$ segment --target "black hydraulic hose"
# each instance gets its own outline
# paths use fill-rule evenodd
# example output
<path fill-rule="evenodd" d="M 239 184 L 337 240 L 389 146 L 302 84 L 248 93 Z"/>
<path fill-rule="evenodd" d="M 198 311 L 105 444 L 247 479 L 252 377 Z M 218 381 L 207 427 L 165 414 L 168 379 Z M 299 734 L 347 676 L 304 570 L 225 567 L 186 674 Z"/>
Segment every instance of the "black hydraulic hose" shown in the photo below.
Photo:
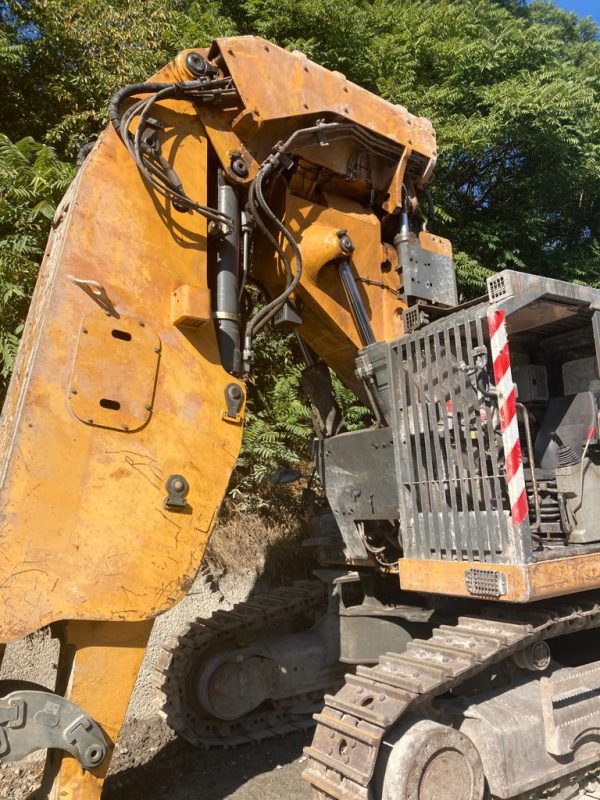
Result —
<path fill-rule="evenodd" d="M 198 80 L 168 83 L 162 82 L 145 82 L 126 85 L 115 92 L 109 101 L 108 112 L 109 119 L 117 131 L 120 132 L 121 118 L 120 107 L 125 100 L 137 94 L 155 94 L 164 90 L 169 89 L 174 99 L 183 99 L 188 95 L 193 95 L 189 98 L 194 100 L 193 93 L 199 90 L 210 94 L 211 90 L 228 89 L 232 83 L 227 78 L 214 80 L 204 78 Z"/>
<path fill-rule="evenodd" d="M 354 138 L 363 144 L 375 149 L 381 145 L 381 141 L 354 124 L 334 122 L 335 123 L 322 123 L 306 128 L 294 131 L 286 141 L 278 144 L 271 155 L 262 165 L 249 193 L 249 207 L 259 228 L 263 231 L 286 267 L 287 282 L 284 291 L 255 314 L 247 324 L 244 336 L 244 369 L 249 370 L 252 357 L 252 338 L 279 310 L 293 293 L 299 284 L 302 276 L 302 257 L 297 243 L 290 232 L 272 211 L 265 199 L 262 190 L 263 181 L 274 171 L 287 168 L 293 164 L 291 157 L 291 151 L 305 140 L 316 136 L 320 140 L 328 134 L 333 134 L 335 138 Z M 297 267 L 290 281 L 289 261 L 279 243 L 268 229 L 261 217 L 261 212 L 289 243 Z M 367 325 L 362 331 L 367 340 L 374 339 L 371 329 L 369 337 L 370 322 L 367 317 Z M 397 153 L 389 152 L 389 147 L 385 156 L 391 160 L 397 159 Z"/>
<path fill-rule="evenodd" d="M 146 82 L 126 85 L 114 93 L 109 103 L 108 110 L 109 119 L 118 133 L 120 133 L 121 121 L 120 107 L 125 100 L 137 94 L 155 94 L 166 89 L 173 89 L 176 84 L 157 82 Z M 197 81 L 192 83 L 200 84 Z"/>
<path fill-rule="evenodd" d="M 244 363 L 245 369 L 249 369 L 252 356 L 252 338 L 277 312 L 299 285 L 302 275 L 302 257 L 298 245 L 289 231 L 271 210 L 266 201 L 262 192 L 262 184 L 267 176 L 272 171 L 274 166 L 272 162 L 268 162 L 261 168 L 253 186 L 254 190 L 254 196 L 261 210 L 270 222 L 279 230 L 290 245 L 296 265 L 295 272 L 282 293 L 264 306 L 247 324 L 244 337 Z M 282 251 L 277 242 L 278 252 Z"/>
<path fill-rule="evenodd" d="M 144 180 L 158 193 L 173 203 L 175 208 L 180 211 L 194 210 L 217 225 L 222 235 L 228 235 L 233 225 L 232 220 L 225 214 L 197 202 L 187 195 L 182 183 L 171 165 L 163 158 L 159 148 L 148 144 L 142 138 L 149 122 L 148 118 L 150 111 L 154 104 L 163 99 L 213 100 L 223 95 L 236 94 L 229 79 L 212 80 L 205 78 L 199 80 L 175 83 L 147 82 L 125 86 L 114 94 L 109 105 L 109 118 L 131 155 L 139 169 Z M 134 102 L 122 115 L 120 109 L 123 101 L 137 94 L 150 95 Z M 129 130 L 132 120 L 139 114 L 138 126 L 133 134 Z"/>
<path fill-rule="evenodd" d="M 426 199 L 428 211 L 427 212 L 427 225 L 428 231 L 430 225 L 434 222 L 435 218 L 435 208 L 432 193 L 428 190 L 424 190 L 424 195 Z"/>
<path fill-rule="evenodd" d="M 286 285 L 292 279 L 291 266 L 288 258 L 277 240 L 273 235 L 264 222 L 261 217 L 259 209 L 257 205 L 257 200 L 255 194 L 256 180 L 250 186 L 248 201 L 252 215 L 257 225 L 262 232 L 273 247 L 275 251 L 279 256 L 284 266 L 286 273 Z"/>

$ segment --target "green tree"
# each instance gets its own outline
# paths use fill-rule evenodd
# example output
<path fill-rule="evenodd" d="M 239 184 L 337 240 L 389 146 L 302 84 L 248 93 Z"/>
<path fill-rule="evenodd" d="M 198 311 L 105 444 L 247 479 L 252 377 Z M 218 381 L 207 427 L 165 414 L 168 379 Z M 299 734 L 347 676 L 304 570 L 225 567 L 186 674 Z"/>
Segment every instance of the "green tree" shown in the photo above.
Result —
<path fill-rule="evenodd" d="M 145 80 L 189 43 L 207 45 L 215 35 L 232 33 L 231 23 L 220 14 L 220 5 L 209 1 L 201 6 L 180 0 L 109 1 L 85 0 L 9 0 L 0 4 L 0 59 L 2 54 L 2 41 L 13 47 L 11 65 L 12 80 L 3 81 L 5 89 L 0 100 L 0 119 L 5 130 L 14 139 L 28 134 L 54 145 L 62 155 L 74 156 L 81 145 L 98 134 L 105 124 L 107 104 L 112 93 L 123 84 Z"/>
<path fill-rule="evenodd" d="M 56 205 L 72 180 L 75 169 L 59 160 L 51 148 L 35 142 L 30 136 L 13 144 L 5 135 L 0 134 L 0 385 L 0 393 L 2 397 L 12 368 L 31 295 Z"/>
<path fill-rule="evenodd" d="M 441 148 L 434 189 L 439 209 L 438 231 L 451 238 L 456 248 L 459 279 L 467 295 L 482 291 L 486 275 L 504 268 L 521 269 L 594 284 L 600 280 L 600 29 L 590 20 L 582 20 L 548 2 L 512 0 L 318 0 L 238 0 L 228 7 L 239 29 L 267 36 L 288 47 L 301 49 L 330 68 L 342 70 L 351 79 L 433 121 Z"/>

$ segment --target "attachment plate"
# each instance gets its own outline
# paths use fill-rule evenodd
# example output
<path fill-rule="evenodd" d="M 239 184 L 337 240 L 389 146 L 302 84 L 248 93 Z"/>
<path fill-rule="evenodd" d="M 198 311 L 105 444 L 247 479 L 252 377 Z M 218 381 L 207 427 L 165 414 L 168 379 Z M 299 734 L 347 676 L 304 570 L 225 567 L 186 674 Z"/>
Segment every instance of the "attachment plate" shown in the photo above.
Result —
<path fill-rule="evenodd" d="M 116 320 L 97 309 L 85 316 L 82 323 L 69 391 L 69 404 L 74 415 L 86 424 L 125 431 L 133 431 L 142 427 L 151 417 L 160 353 L 160 338 L 144 321 L 122 316 Z"/>

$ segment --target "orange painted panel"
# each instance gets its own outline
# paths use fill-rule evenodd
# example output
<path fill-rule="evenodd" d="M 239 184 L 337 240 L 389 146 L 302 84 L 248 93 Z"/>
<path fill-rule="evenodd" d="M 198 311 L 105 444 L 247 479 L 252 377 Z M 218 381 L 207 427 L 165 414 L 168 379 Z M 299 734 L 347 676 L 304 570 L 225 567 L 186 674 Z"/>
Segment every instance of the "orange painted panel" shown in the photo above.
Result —
<path fill-rule="evenodd" d="M 1 423 L 0 436 L 0 642 L 10 641 L 53 621 L 63 619 L 140 621 L 168 609 L 184 595 L 195 575 L 240 447 L 241 425 L 222 420 L 225 386 L 233 380 L 221 367 L 213 324 L 195 328 L 176 328 L 171 319 L 172 293 L 185 284 L 207 290 L 206 221 L 198 215 L 177 213 L 147 189 L 123 144 L 111 128 L 104 133 L 79 173 L 60 210 L 41 272 Z M 124 371 L 120 386 L 117 366 L 108 352 L 97 366 L 98 392 L 108 380 L 114 392 L 145 413 L 147 419 L 112 427 L 106 423 L 110 410 L 97 406 L 98 425 L 79 419 L 71 391 L 74 376 L 79 378 L 77 350 L 85 319 L 118 323 L 72 278 L 99 283 L 130 333 L 132 320 L 148 323 L 147 339 L 138 364 L 143 381 Z M 168 125 L 163 134 L 163 149 L 195 198 L 207 202 L 207 140 L 192 104 L 174 101 L 160 113 Z M 170 511 L 163 506 L 166 479 L 177 472 L 189 480 L 188 505 L 183 512 Z M 87 403 L 94 404 L 94 371 L 87 370 Z M 167 80 L 177 77 L 168 66 L 158 76 Z M 159 356 L 149 342 L 159 341 Z"/>

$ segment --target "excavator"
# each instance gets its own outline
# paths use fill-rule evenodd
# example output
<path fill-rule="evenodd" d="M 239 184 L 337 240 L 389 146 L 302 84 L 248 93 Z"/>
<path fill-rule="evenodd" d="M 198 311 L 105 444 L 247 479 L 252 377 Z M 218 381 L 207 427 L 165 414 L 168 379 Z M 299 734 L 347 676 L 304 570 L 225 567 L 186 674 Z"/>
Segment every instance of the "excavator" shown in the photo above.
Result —
<path fill-rule="evenodd" d="M 314 420 L 313 457 L 326 501 L 311 500 L 312 535 L 307 544 L 319 558 L 315 576 L 192 624 L 166 645 L 160 661 L 165 713 L 175 729 L 198 746 L 234 746 L 316 724 L 303 775 L 315 800 L 511 800 L 600 798 L 600 437 L 599 432 L 600 290 L 506 269 L 490 277 L 485 295 L 466 301 L 459 298 L 450 241 L 432 233 L 434 205 L 428 190 L 438 155 L 433 125 L 307 59 L 256 37 L 217 38 L 209 48 L 185 50 L 147 82 L 125 86 L 110 100 L 109 125 L 91 150 L 56 213 L 7 397 L 0 432 L 0 641 L 4 646 L 45 627 L 61 642 L 55 687 L 14 681 L 0 685 L 0 762 L 17 761 L 37 750 L 48 750 L 40 796 L 63 800 L 98 800 L 154 619 L 184 598 L 196 576 L 240 449 L 249 376 L 255 368 L 255 338 L 268 324 L 297 334 L 307 364 L 302 381 Z M 346 426 L 332 388 L 332 372 L 369 408 L 373 418 L 357 431 Z M 248 303 L 250 283 L 262 292 L 264 303 Z"/>

